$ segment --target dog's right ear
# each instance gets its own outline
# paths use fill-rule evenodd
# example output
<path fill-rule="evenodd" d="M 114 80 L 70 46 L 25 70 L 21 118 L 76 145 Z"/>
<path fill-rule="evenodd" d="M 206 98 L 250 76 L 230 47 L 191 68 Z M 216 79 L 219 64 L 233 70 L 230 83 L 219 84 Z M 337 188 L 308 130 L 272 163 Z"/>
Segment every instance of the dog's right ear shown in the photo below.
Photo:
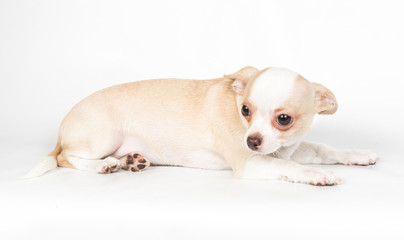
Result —
<path fill-rule="evenodd" d="M 233 90 L 239 95 L 243 95 L 244 91 L 245 88 L 248 82 L 252 79 L 258 74 L 259 70 L 254 67 L 250 66 L 248 66 L 241 69 L 235 73 L 227 75 L 224 75 L 224 77 L 233 81 L 232 86 Z"/>

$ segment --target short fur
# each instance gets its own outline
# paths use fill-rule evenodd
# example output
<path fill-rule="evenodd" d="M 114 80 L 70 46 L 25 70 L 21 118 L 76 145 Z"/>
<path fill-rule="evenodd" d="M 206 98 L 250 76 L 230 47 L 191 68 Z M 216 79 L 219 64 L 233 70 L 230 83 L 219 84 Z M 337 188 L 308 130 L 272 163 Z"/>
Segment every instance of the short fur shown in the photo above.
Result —
<path fill-rule="evenodd" d="M 309 82 L 301 76 L 287 69 L 271 68 L 261 70 L 248 66 L 235 73 L 211 80 L 197 80 L 163 79 L 133 82 L 115 86 L 96 92 L 75 105 L 62 122 L 56 148 L 42 163 L 41 167 L 37 167 L 31 170 L 29 177 L 40 175 L 56 166 L 52 161 L 59 166 L 104 173 L 111 172 L 104 170 L 124 164 L 121 159 L 128 154 L 139 153 L 154 165 L 170 165 L 208 169 L 232 169 L 237 177 L 263 179 L 280 179 L 317 185 L 335 185 L 341 180 L 329 172 L 300 165 L 295 161 L 307 163 L 311 159 L 315 162 L 369 165 L 376 162 L 377 158 L 372 152 L 344 151 L 336 150 L 324 145 L 305 142 L 301 141 L 302 136 L 307 132 L 315 114 L 334 114 L 338 108 L 334 94 L 328 89 L 319 84 Z M 260 140 L 256 150 L 249 148 L 246 142 L 249 136 L 259 136 Z M 282 126 L 277 121 L 279 114 L 287 114 L 293 119 L 290 125 Z M 250 116 L 243 116 L 240 110 L 243 104 L 250 108 Z"/>

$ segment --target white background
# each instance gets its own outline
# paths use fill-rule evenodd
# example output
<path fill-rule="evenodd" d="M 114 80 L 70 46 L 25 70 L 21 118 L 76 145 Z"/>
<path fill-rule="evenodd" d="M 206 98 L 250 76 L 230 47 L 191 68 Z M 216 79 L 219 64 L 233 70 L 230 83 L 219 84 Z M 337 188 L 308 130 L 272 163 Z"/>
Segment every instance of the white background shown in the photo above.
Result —
<path fill-rule="evenodd" d="M 144 239 L 314 239 L 403 239 L 404 190 L 403 117 L 404 18 L 402 1 L 177 1 L 46 1 L 0 0 L 0 198 L 0 239 L 67 239 L 89 237 L 93 238 Z M 208 171 L 180 168 L 151 168 L 141 173 L 121 172 L 109 175 L 90 174 L 69 169 L 57 169 L 38 179 L 24 180 L 18 178 L 55 147 L 59 123 L 69 109 L 78 101 L 96 90 L 123 82 L 166 77 L 208 79 L 234 72 L 247 64 L 262 68 L 273 66 L 286 67 L 300 73 L 309 80 L 322 83 L 336 94 L 340 108 L 336 115 L 319 117 L 307 138 L 344 148 L 369 148 L 382 157 L 379 163 L 372 167 L 322 166 L 333 171 L 345 181 L 337 187 L 317 187 L 273 181 L 250 181 L 234 179 L 229 171 Z"/>

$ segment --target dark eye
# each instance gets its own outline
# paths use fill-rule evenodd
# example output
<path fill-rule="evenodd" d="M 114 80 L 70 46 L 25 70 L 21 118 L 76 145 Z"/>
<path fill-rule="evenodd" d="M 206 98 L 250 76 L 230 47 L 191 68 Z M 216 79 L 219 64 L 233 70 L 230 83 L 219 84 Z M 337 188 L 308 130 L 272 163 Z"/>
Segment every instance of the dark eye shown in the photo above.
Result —
<path fill-rule="evenodd" d="M 279 114 L 277 121 L 280 125 L 285 126 L 290 124 L 292 120 L 292 117 L 289 116 L 285 114 L 281 114 L 280 116 Z"/>
<path fill-rule="evenodd" d="M 243 116 L 249 116 L 250 115 L 250 111 L 248 107 L 246 105 L 242 105 L 241 111 Z"/>

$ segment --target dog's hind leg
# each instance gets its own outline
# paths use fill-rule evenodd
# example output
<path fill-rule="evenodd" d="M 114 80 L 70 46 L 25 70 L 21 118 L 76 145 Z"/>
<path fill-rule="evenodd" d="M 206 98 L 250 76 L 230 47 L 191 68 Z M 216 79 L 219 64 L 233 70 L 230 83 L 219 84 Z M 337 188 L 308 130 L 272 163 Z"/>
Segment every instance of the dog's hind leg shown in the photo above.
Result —
<path fill-rule="evenodd" d="M 123 167 L 122 162 L 117 159 L 113 157 L 108 157 L 104 159 L 89 159 L 73 156 L 67 156 L 59 155 L 58 158 L 58 165 L 62 167 L 67 167 L 93 172 L 104 174 L 115 172 L 119 170 Z"/>
<path fill-rule="evenodd" d="M 110 156 L 104 159 L 99 159 L 88 154 L 83 153 L 74 155 L 69 155 L 63 152 L 57 158 L 58 165 L 62 167 L 68 167 L 88 171 L 95 172 L 103 174 L 115 172 L 121 169 L 129 170 L 133 172 L 143 171 L 145 169 L 150 166 L 150 162 L 144 158 L 142 154 L 134 152 L 127 154 L 120 159 Z"/>
<path fill-rule="evenodd" d="M 115 172 L 122 168 L 123 166 L 119 160 L 111 155 L 111 151 L 112 153 L 116 147 L 112 144 L 107 148 L 108 144 L 104 144 L 105 147 L 88 147 L 88 144 L 71 144 L 63 149 L 63 151 L 57 156 L 57 160 L 58 166 L 62 167 L 66 167 L 93 172 L 105 174 L 108 173 Z M 96 146 L 101 146 L 102 142 L 98 142 L 98 144 L 93 144 Z"/>
<path fill-rule="evenodd" d="M 68 125 L 70 128 L 68 132 L 65 128 L 62 132 L 61 140 L 62 152 L 57 157 L 58 166 L 67 167 L 93 172 L 105 174 L 106 173 L 116 172 L 124 166 L 120 162 L 116 157 L 111 155 L 120 147 L 122 141 L 122 137 L 120 133 L 113 130 L 99 127 L 94 129 L 94 122 L 91 129 L 86 129 L 82 126 L 78 125 Z"/>

